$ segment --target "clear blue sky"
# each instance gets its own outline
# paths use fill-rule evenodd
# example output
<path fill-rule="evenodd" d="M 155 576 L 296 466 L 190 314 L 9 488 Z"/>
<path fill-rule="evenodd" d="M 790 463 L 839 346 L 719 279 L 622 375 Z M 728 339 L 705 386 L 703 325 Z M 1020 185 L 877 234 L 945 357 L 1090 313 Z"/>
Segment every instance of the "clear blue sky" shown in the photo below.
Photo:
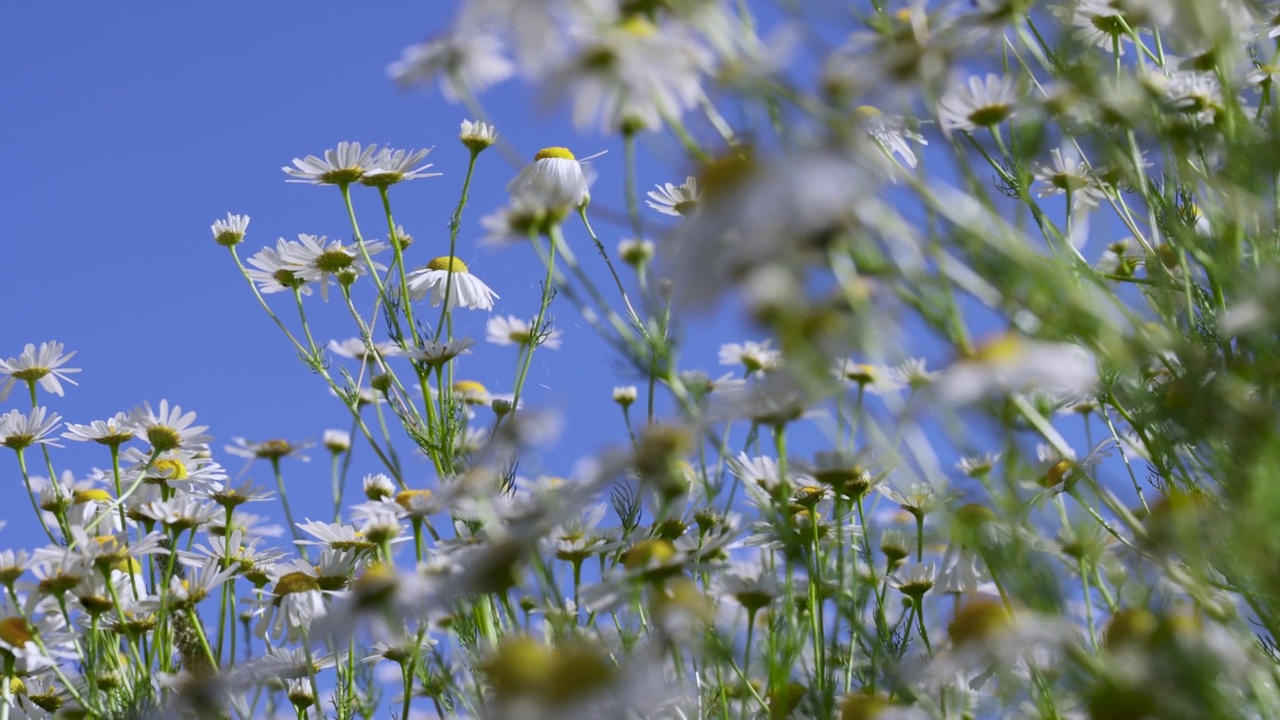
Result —
<path fill-rule="evenodd" d="M 466 167 L 466 152 L 455 140 L 466 109 L 446 103 L 436 91 L 401 91 L 384 70 L 408 46 L 447 24 L 454 3 L 387 2 L 364 6 L 328 1 L 276 3 L 5 4 L 0 21 L 10 32 L 0 51 L 0 87 L 8 146 L 0 187 L 5 223 L 0 272 L 0 357 L 17 356 L 24 343 L 58 340 L 77 353 L 70 366 L 84 368 L 64 398 L 42 397 L 68 421 L 86 423 L 161 397 L 198 412 L 200 423 L 210 425 L 219 459 L 235 473 L 241 462 L 220 452 L 231 437 L 317 439 L 326 427 L 348 428 L 346 411 L 302 365 L 255 301 L 224 250 L 213 243 L 207 226 L 229 211 L 253 216 L 241 257 L 300 232 L 350 238 L 350 228 L 335 188 L 285 184 L 281 166 L 345 140 L 435 149 L 429 158 L 445 176 L 407 183 L 391 189 L 397 218 L 418 240 L 409 257 L 417 266 L 447 251 L 447 225 Z M 554 474 L 566 474 L 573 460 L 625 435 L 609 389 L 633 381 L 564 300 L 554 308 L 566 337 L 562 350 L 539 353 L 525 396 L 532 405 L 555 405 L 567 417 L 564 439 L 550 456 Z M 541 271 L 527 247 L 499 252 L 478 248 L 479 217 L 505 204 L 504 186 L 516 170 L 492 150 L 483 156 L 460 238 L 459 255 L 502 296 L 494 312 L 530 316 L 535 312 Z M 603 179 L 595 194 L 605 204 L 620 208 L 623 155 L 617 142 L 594 135 L 576 137 L 562 116 L 530 112 L 537 99 L 513 79 L 484 98 L 500 132 L 528 157 L 545 145 L 569 145 L 580 157 L 608 149 L 594 164 Z M 484 313 L 471 312 L 461 330 L 478 340 L 462 374 L 485 382 L 492 391 L 509 391 L 516 350 L 483 343 Z M 31 546 L 36 540 L 13 457 L 0 457 L 0 498 L 10 523 L 3 545 Z M 310 465 L 285 467 L 297 515 L 318 514 L 329 483 L 322 449 Z M 356 335 L 339 304 L 312 299 L 309 311 L 325 338 Z M 108 462 L 104 448 L 72 445 L 54 454 L 56 466 L 82 474 Z M 365 236 L 386 238 L 375 192 L 356 194 Z M 640 187 L 682 179 L 688 170 L 676 161 L 643 169 Z M 716 341 L 759 338 L 733 331 L 689 347 L 714 372 Z M 623 228 L 596 223 L 608 248 L 628 234 Z M 675 159 L 671 146 L 659 141 L 642 153 Z M 376 469 L 367 451 L 358 456 L 353 475 Z M 289 299 L 275 295 L 280 313 L 291 318 Z M 303 497 L 315 482 L 314 512 Z M 252 475 L 269 484 L 266 465 Z M 598 259 L 585 250 L 579 257 L 590 266 Z M 429 465 L 414 466 L 427 483 Z M 3 409 L 23 403 L 16 392 Z M 569 240 L 587 238 L 574 227 Z M 645 213 L 655 227 L 663 216 Z"/>

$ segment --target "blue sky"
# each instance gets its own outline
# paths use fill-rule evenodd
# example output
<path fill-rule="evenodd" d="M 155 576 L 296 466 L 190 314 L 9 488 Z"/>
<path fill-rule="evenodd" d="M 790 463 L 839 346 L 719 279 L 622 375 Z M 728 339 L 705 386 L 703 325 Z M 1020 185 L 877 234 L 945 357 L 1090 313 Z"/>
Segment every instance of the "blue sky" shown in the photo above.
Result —
<path fill-rule="evenodd" d="M 215 437 L 216 452 L 234 436 L 317 440 L 326 427 L 348 428 L 347 412 L 301 364 L 252 296 L 224 249 L 213 243 L 207 226 L 229 211 L 253 216 L 241 257 L 298 232 L 350 238 L 350 228 L 336 188 L 286 184 L 280 166 L 348 140 L 402 147 L 436 147 L 428 159 L 445 175 L 392 188 L 395 217 L 417 239 L 409 260 L 416 266 L 447 252 L 447 221 L 458 195 L 468 156 L 455 137 L 468 112 L 432 91 L 400 89 L 386 77 L 386 67 L 405 47 L 443 28 L 453 3 L 385 2 L 353 10 L 349 3 L 141 3 L 124 6 L 8 4 L 0 13 L 6 27 L 23 28 L 0 47 L 0 85 L 10 143 L 0 188 L 6 220 L 0 283 L 0 357 L 17 356 L 24 343 L 57 340 L 78 353 L 69 366 L 84 368 L 64 398 L 41 397 L 68 421 L 86 423 L 161 397 L 196 412 Z M 551 454 L 549 471 L 566 475 L 573 460 L 625 435 L 609 389 L 635 381 L 563 300 L 554 310 L 566 335 L 563 349 L 536 357 L 525 398 L 532 404 L 557 406 L 567 419 L 564 437 Z M 494 312 L 533 315 L 542 274 L 531 250 L 521 247 L 498 252 L 478 247 L 479 217 L 503 205 L 513 166 L 492 150 L 482 156 L 461 234 L 459 255 L 502 296 Z M 580 156 L 608 150 L 592 164 L 602 179 L 595 192 L 599 204 L 620 207 L 623 152 L 615 140 L 575 134 L 561 115 L 529 112 L 538 99 L 511 80 L 484 98 L 500 132 L 527 157 L 547 145 L 568 145 Z M 483 344 L 484 313 L 469 313 L 462 325 L 479 343 L 462 372 L 499 392 L 509 391 L 516 350 Z M 322 449 L 312 464 L 286 470 L 297 516 L 319 511 L 328 479 Z M 672 161 L 643 167 L 639 186 L 682 179 L 686 173 L 672 145 L 650 137 L 641 154 Z M 714 372 L 716 342 L 746 339 L 722 313 L 697 320 L 727 329 L 714 339 L 696 334 L 687 351 Z M 356 335 L 340 304 L 311 301 L 308 311 L 323 338 Z M 81 474 L 109 463 L 103 448 L 72 445 L 54 455 L 56 467 Z M 355 195 L 365 237 L 386 238 L 376 193 Z M 0 501 L 26 504 L 13 458 L 0 458 Z M 29 511 L 13 510 L 6 543 L 34 545 Z M 609 248 L 630 233 L 597 219 L 596 228 Z M 367 451 L 353 465 L 354 480 L 375 468 Z M 289 299 L 276 295 L 273 303 L 286 319 L 294 317 Z M 251 473 L 264 484 L 271 479 L 264 465 Z M 662 216 L 646 210 L 645 219 L 657 230 Z M 221 456 L 232 473 L 241 468 L 238 458 Z M 594 252 L 579 252 L 584 264 L 593 265 Z M 574 226 L 569 241 L 587 242 Z M 23 402 L 16 392 L 4 408 Z M 430 480 L 425 462 L 419 480 Z"/>

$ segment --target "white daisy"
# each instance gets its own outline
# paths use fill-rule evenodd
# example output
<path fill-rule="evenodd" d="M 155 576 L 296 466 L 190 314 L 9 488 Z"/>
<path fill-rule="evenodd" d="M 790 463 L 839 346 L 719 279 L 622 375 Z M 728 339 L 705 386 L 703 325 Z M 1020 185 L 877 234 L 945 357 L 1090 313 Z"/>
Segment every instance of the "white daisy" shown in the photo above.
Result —
<path fill-rule="evenodd" d="M 433 165 L 429 163 L 415 168 L 426 156 L 430 152 L 430 148 L 419 150 L 406 150 L 385 148 L 371 159 L 370 165 L 360 179 L 361 184 L 366 186 L 384 188 L 403 181 L 439 176 L 442 174 L 424 172 Z"/>
<path fill-rule="evenodd" d="M 371 343 L 372 347 L 360 338 L 350 338 L 342 341 L 330 340 L 327 345 L 328 350 L 341 357 L 358 360 L 365 363 L 377 364 L 381 358 L 396 356 L 399 352 L 399 347 L 392 342 L 379 342 Z"/>
<path fill-rule="evenodd" d="M 864 105 L 854 109 L 854 118 L 860 128 L 870 136 L 887 156 L 898 155 L 907 167 L 916 168 L 918 160 L 907 140 L 923 145 L 928 145 L 927 141 L 923 136 L 909 128 L 903 117 L 886 115 L 876 107 Z"/>
<path fill-rule="evenodd" d="M 412 299 L 420 300 L 430 294 L 431 306 L 437 306 L 444 302 L 447 310 L 460 306 L 471 309 L 491 310 L 495 299 L 500 297 L 478 278 L 469 273 L 467 265 L 457 257 L 437 257 L 423 268 L 410 272 L 406 278 Z"/>
<path fill-rule="evenodd" d="M 647 205 L 660 213 L 678 217 L 688 215 L 697 207 L 700 197 L 697 178 L 693 176 L 688 176 L 683 184 L 677 185 L 670 183 L 656 186 L 657 190 L 646 193 L 650 199 L 646 201 Z"/>
<path fill-rule="evenodd" d="M 291 565 L 275 565 L 267 572 L 274 585 L 270 592 L 263 591 L 258 601 L 259 620 L 254 629 L 255 635 L 276 642 L 284 641 L 298 642 L 316 620 L 324 616 L 326 608 L 316 569 L 304 561 L 300 560 Z"/>
<path fill-rule="evenodd" d="M 228 247 L 239 244 L 244 238 L 250 219 L 249 215 L 234 215 L 228 212 L 226 220 L 216 220 L 210 228 L 217 244 Z"/>
<path fill-rule="evenodd" d="M 547 210 L 537 201 L 532 198 L 520 196 L 512 198 L 508 206 L 481 217 L 479 223 L 487 232 L 479 242 L 483 246 L 499 248 L 526 242 L 547 230 L 550 224 Z"/>
<path fill-rule="evenodd" d="M 474 153 L 478 153 L 495 143 L 497 139 L 496 129 L 491 125 L 485 122 L 480 121 L 462 120 L 460 128 L 459 138 L 462 144 Z"/>
<path fill-rule="evenodd" d="M 91 441 L 111 447 L 116 447 L 132 439 L 135 435 L 135 431 L 126 414 L 121 412 L 104 421 L 96 420 L 87 425 L 69 423 L 65 426 L 68 432 L 63 433 L 61 437 L 71 440 L 80 442 Z"/>
<path fill-rule="evenodd" d="M 515 202 L 524 201 L 547 212 L 560 214 L 580 207 L 589 201 L 588 181 L 580 163 L 571 151 L 562 147 L 548 147 L 540 150 L 535 156 L 534 161 L 525 166 L 508 184 L 507 191 Z"/>
<path fill-rule="evenodd" d="M 50 435 L 59 424 L 61 417 L 55 413 L 48 413 L 46 407 L 35 407 L 26 415 L 15 409 L 0 416 L 0 445 L 19 451 L 36 444 L 45 444 L 61 447 Z"/>
<path fill-rule="evenodd" d="M 363 148 L 359 142 L 339 142 L 336 149 L 326 149 L 323 159 L 310 155 L 305 158 L 292 160 L 294 167 L 282 167 L 282 171 L 290 176 L 289 182 L 346 186 L 360 179 L 371 166 L 370 162 L 377 148 L 375 144 Z"/>
<path fill-rule="evenodd" d="M 246 261 L 253 269 L 246 270 L 247 275 L 261 293 L 268 294 L 289 291 L 296 289 L 303 295 L 310 295 L 312 291 L 284 258 L 284 253 L 291 247 L 300 244 L 280 238 L 275 248 L 264 248 Z"/>
<path fill-rule="evenodd" d="M 161 399 L 158 413 L 153 410 L 147 401 L 142 408 L 135 408 L 130 415 L 130 419 L 138 433 L 146 437 L 153 450 L 164 451 L 180 448 L 190 448 L 211 441 L 211 436 L 203 434 L 208 426 L 192 426 L 197 414 L 193 412 L 182 413 L 180 405 L 170 406 L 167 399 Z"/>
<path fill-rule="evenodd" d="M 1051 393 L 1077 393 L 1091 390 L 1097 378 L 1096 364 L 1091 353 L 1075 344 L 1032 341 L 1011 332 L 983 344 L 971 355 L 957 361 L 940 376 L 933 386 L 940 398 L 949 403 L 964 404 L 993 393 L 1025 391 L 1034 388 Z"/>
<path fill-rule="evenodd" d="M 298 234 L 299 242 L 288 244 L 281 253 L 281 258 L 297 278 L 307 282 L 319 282 L 321 297 L 327 301 L 327 289 L 331 278 L 351 272 L 356 276 L 368 274 L 369 268 L 357 242 L 345 246 L 339 238 L 328 242 L 325 236 Z M 385 243 L 378 241 L 364 242 L 365 249 L 369 255 L 375 255 L 389 248 Z M 381 271 L 387 268 L 379 263 L 373 263 L 374 270 Z"/>
<path fill-rule="evenodd" d="M 468 338 L 463 338 L 458 340 L 442 341 L 424 340 L 421 347 L 408 348 L 399 352 L 402 356 L 434 366 L 443 364 L 462 354 L 470 354 L 470 348 L 474 345 L 474 341 Z"/>
<path fill-rule="evenodd" d="M 742 365 L 745 369 L 748 376 L 774 370 L 781 366 L 782 356 L 780 351 L 770 347 L 771 340 L 767 339 L 761 343 L 750 341 L 743 343 L 728 343 L 721 345 L 718 356 L 720 364 L 732 366 Z"/>
<path fill-rule="evenodd" d="M 1074 147 L 1068 146 L 1061 149 L 1051 149 L 1052 162 L 1048 164 L 1037 164 L 1033 174 L 1038 183 L 1036 196 L 1043 197 L 1070 192 L 1073 204 L 1079 203 L 1090 207 L 1095 206 L 1106 197 L 1106 188 Z"/>
<path fill-rule="evenodd" d="M 618 386 L 613 388 L 612 393 L 612 400 L 625 408 L 635 402 L 638 396 L 638 388 L 634 386 Z"/>
<path fill-rule="evenodd" d="M 540 333 L 540 337 L 534 338 L 532 324 L 515 316 L 507 316 L 496 316 L 489 319 L 486 326 L 486 340 L 497 345 L 516 345 L 525 346 L 536 340 L 537 347 L 546 347 L 550 349 L 560 348 L 562 332 L 558 329 Z"/>
<path fill-rule="evenodd" d="M 646 265 L 655 255 L 655 246 L 652 241 L 641 239 L 625 239 L 618 243 L 617 250 L 619 257 L 630 266 L 640 268 Z"/>
<path fill-rule="evenodd" d="M 323 434 L 322 441 L 322 445 L 327 449 L 334 453 L 344 452 L 350 449 L 351 445 L 351 436 L 348 431 L 337 429 L 326 429 Z"/>
<path fill-rule="evenodd" d="M 997 125 L 1015 114 L 1018 94 L 1013 77 L 989 74 L 984 78 L 970 77 L 966 86 L 950 88 L 942 97 L 938 106 L 939 123 L 948 136 L 953 129 L 968 132 L 980 127 L 989 127 Z"/>
<path fill-rule="evenodd" d="M 515 65 L 504 54 L 502 41 L 498 36 L 483 32 L 442 35 L 405 48 L 400 59 L 387 68 L 388 75 L 403 87 L 418 84 L 428 85 L 438 78 L 441 93 L 451 102 L 457 102 L 461 98 L 477 95 L 489 87 L 511 77 L 515 71 Z"/>
<path fill-rule="evenodd" d="M 232 445 L 223 446 L 227 453 L 240 457 L 250 459 L 266 459 L 275 461 L 285 457 L 291 457 L 307 463 L 310 459 L 300 452 L 310 446 L 312 442 L 304 442 L 294 443 L 281 439 L 271 439 L 261 442 L 251 442 L 241 437 L 232 437 Z"/>
<path fill-rule="evenodd" d="M 906 595 L 913 597 L 920 597 L 934 586 L 936 575 L 936 567 L 934 563 L 917 563 L 902 568 L 887 578 L 888 584 Z"/>
<path fill-rule="evenodd" d="M 710 65 L 710 57 L 694 38 L 682 33 L 677 25 L 666 25 L 661 30 L 637 13 L 622 22 L 602 27 L 582 28 L 578 51 L 550 71 L 548 82 L 553 97 L 572 96 L 572 122 L 581 130 L 595 123 L 606 135 L 627 128 L 660 129 L 666 120 L 678 118 L 702 97 L 701 77 Z"/>
<path fill-rule="evenodd" d="M 52 341 L 41 343 L 38 349 L 33 344 L 27 343 L 19 357 L 0 361 L 0 375 L 8 376 L 0 385 L 0 400 L 3 400 L 18 381 L 29 383 L 36 382 L 47 392 L 63 397 L 63 389 L 59 379 L 77 385 L 66 375 L 81 372 L 76 368 L 61 367 L 75 355 L 75 351 L 62 355 L 63 344 Z"/>

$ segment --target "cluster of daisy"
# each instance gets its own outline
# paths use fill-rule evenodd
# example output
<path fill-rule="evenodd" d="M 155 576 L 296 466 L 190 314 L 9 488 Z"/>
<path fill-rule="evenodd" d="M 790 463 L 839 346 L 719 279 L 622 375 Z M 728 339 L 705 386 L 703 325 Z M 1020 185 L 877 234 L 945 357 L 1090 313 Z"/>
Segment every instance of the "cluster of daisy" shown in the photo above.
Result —
<path fill-rule="evenodd" d="M 427 249 L 393 220 L 391 187 L 432 176 L 425 152 L 346 143 L 283 168 L 287 181 L 339 188 L 351 241 L 302 234 L 239 260 L 250 218 L 230 213 L 210 229 L 291 346 L 338 400 L 352 429 L 324 432 L 332 500 L 323 517 L 295 516 L 286 480 L 311 443 L 235 438 L 223 452 L 268 466 L 274 490 L 229 480 L 195 415 L 165 401 L 84 425 L 67 424 L 38 400 L 72 382 L 62 345 L 46 342 L 0 364 L 0 420 L 0 448 L 12 452 L 39 528 L 35 548 L 0 551 L 0 717 L 372 717 L 376 716 L 805 718 L 1140 717 L 1273 717 L 1280 706 L 1280 598 L 1274 566 L 1280 461 L 1280 325 L 1266 309 L 1279 300 L 1275 141 L 1278 14 L 1241 0 L 876 1 L 847 14 L 794 2 L 782 14 L 756 3 L 709 0 L 468 0 L 444 33 L 408 48 L 389 72 L 402 85 L 432 83 L 481 118 L 483 92 L 517 75 L 567 106 L 574 125 L 620 139 L 626 168 L 619 213 L 592 192 L 596 169 L 564 146 L 544 147 L 504 177 L 507 201 L 473 223 L 466 211 L 472 183 L 485 176 L 498 135 L 488 122 L 463 121 L 458 137 L 467 164 L 445 245 Z M 612 388 L 618 442 L 574 464 L 545 449 L 560 420 L 524 396 L 534 358 L 578 340 L 552 321 L 567 302 L 635 383 Z M 464 261 L 477 248 L 536 255 L 542 296 L 530 313 L 511 309 Z M 337 283 L 353 336 L 319 343 L 304 299 Z M 711 329 L 698 313 L 727 302 L 752 328 L 703 358 Z M 104 445 L 104 470 L 56 473 L 58 439 Z M 357 186 L 378 191 L 389 237 L 364 239 L 351 198 Z M 683 157 L 680 170 L 642 183 L 641 139 Z M 475 377 L 470 360 L 486 351 L 509 360 L 510 378 Z M 242 505 L 277 500 L 281 515 L 251 515 Z"/>

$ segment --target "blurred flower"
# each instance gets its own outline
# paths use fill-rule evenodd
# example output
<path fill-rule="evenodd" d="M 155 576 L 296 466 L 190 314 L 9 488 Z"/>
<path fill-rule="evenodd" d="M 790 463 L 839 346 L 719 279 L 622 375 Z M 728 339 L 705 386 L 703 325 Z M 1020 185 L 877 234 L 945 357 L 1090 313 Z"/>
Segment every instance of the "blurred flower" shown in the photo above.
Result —
<path fill-rule="evenodd" d="M 854 120 L 888 157 L 897 155 L 907 167 L 913 168 L 917 167 L 918 159 L 907 140 L 923 145 L 928 144 L 923 136 L 909 128 L 903 117 L 886 115 L 876 107 L 864 105 L 854 109 Z"/>
<path fill-rule="evenodd" d="M 938 111 L 940 126 L 948 134 L 954 130 L 968 132 L 978 128 L 995 126 L 1014 115 L 1018 98 L 1018 93 L 1012 77 L 989 74 L 983 80 L 973 75 L 965 87 L 953 87 L 944 94 L 939 102 Z"/>
<path fill-rule="evenodd" d="M 486 325 L 486 340 L 491 343 L 499 345 L 513 345 L 526 346 L 536 341 L 536 346 L 557 349 L 561 344 L 561 330 L 544 331 L 536 338 L 532 336 L 532 324 L 512 315 L 506 316 L 496 316 L 489 319 Z"/>
<path fill-rule="evenodd" d="M 1067 343 L 1052 343 L 1029 340 L 1011 331 L 981 345 L 972 354 L 957 361 L 941 374 L 933 388 L 946 403 L 966 404 L 988 394 L 1025 391 L 1034 387 L 1049 392 L 1083 392 L 1091 389 L 1098 377 L 1093 355 L 1079 346 Z"/>
<path fill-rule="evenodd" d="M 284 457 L 290 457 L 306 462 L 310 459 L 300 452 L 313 444 L 309 442 L 294 443 L 281 439 L 272 439 L 258 443 L 250 442 L 240 437 L 232 437 L 233 444 L 225 446 L 224 450 L 230 454 L 249 459 L 267 459 L 274 462 Z"/>
<path fill-rule="evenodd" d="M 483 32 L 445 34 L 405 48 L 400 59 L 387 67 L 388 75 L 403 87 L 418 84 L 427 85 L 438 78 L 441 91 L 445 98 L 451 102 L 475 96 L 491 86 L 511 77 L 515 71 L 515 66 L 504 54 L 502 41 L 498 36 Z"/>
<path fill-rule="evenodd" d="M 770 347 L 771 339 L 760 342 L 749 341 L 742 343 L 730 343 L 722 344 L 719 351 L 719 361 L 721 365 L 742 365 L 745 369 L 746 375 L 750 376 L 774 370 L 781 366 L 782 360 L 781 352 Z"/>

